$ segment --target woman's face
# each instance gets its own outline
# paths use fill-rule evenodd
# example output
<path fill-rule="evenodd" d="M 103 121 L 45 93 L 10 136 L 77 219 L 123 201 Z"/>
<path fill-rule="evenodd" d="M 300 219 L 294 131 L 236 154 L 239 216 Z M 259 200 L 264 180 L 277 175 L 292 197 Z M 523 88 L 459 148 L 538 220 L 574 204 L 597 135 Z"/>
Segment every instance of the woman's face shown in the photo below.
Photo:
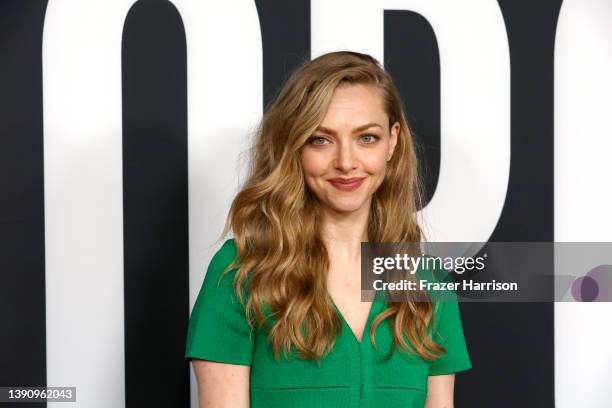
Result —
<path fill-rule="evenodd" d="M 338 86 L 333 94 L 331 102 L 322 123 L 302 148 L 301 161 L 307 185 L 318 198 L 323 206 L 338 212 L 346 213 L 369 208 L 372 195 L 383 182 L 388 157 L 393 153 L 401 125 L 397 122 L 389 129 L 389 119 L 383 108 L 382 100 L 377 87 L 367 84 L 352 84 Z"/>

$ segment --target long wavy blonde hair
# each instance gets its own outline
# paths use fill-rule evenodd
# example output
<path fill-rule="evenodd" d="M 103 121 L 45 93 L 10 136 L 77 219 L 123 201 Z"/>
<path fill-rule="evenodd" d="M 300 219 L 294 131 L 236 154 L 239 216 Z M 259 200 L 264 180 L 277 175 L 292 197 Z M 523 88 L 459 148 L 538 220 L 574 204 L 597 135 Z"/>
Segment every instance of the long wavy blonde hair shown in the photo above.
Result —
<path fill-rule="evenodd" d="M 373 195 L 367 229 L 369 242 L 420 242 L 422 233 L 415 217 L 423 199 L 414 143 L 399 94 L 390 76 L 372 56 L 354 52 L 342 51 L 325 54 L 305 63 L 291 75 L 278 95 L 267 107 L 256 132 L 255 142 L 251 149 L 250 166 L 247 180 L 232 202 L 222 236 L 233 230 L 237 252 L 236 259 L 226 269 L 226 273 L 237 267 L 234 284 L 238 299 L 243 303 L 251 328 L 258 324 L 269 326 L 268 337 L 277 360 L 281 352 L 289 353 L 294 347 L 299 358 L 320 360 L 333 346 L 343 324 L 328 298 L 326 280 L 329 263 L 328 253 L 320 235 L 321 220 L 319 199 L 307 188 L 300 163 L 301 148 L 323 120 L 335 89 L 341 84 L 372 84 L 380 88 L 384 109 L 389 117 L 389 126 L 398 121 L 401 127 L 392 159 L 388 162 L 384 181 Z M 428 326 L 433 320 L 434 313 L 431 301 L 387 302 L 387 307 L 373 319 L 369 335 L 375 348 L 374 330 L 385 319 L 389 319 L 394 340 L 393 346 L 414 352 L 424 359 L 433 360 L 445 351 L 428 333 Z M 249 293 L 248 302 L 244 304 L 243 289 Z M 266 307 L 273 318 L 270 322 L 266 316 Z"/>

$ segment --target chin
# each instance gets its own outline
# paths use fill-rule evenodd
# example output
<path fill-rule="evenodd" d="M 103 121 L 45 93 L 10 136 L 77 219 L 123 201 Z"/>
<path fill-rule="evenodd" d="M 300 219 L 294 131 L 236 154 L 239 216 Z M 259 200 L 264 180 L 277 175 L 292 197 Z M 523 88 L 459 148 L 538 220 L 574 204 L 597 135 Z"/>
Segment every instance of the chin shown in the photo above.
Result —
<path fill-rule="evenodd" d="M 345 202 L 339 201 L 333 201 L 335 202 L 326 203 L 326 206 L 329 207 L 338 212 L 353 212 L 358 210 L 362 208 L 367 203 L 364 201 L 358 201 L 360 202 L 350 201 Z"/>

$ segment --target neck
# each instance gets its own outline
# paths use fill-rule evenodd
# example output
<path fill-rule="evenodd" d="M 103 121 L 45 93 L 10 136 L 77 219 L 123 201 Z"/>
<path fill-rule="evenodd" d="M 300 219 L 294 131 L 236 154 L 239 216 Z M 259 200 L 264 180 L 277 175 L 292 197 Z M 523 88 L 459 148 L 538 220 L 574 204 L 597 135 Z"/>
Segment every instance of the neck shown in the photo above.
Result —
<path fill-rule="evenodd" d="M 361 242 L 368 242 L 368 231 L 369 205 L 364 205 L 361 209 L 348 213 L 343 213 L 327 210 L 322 211 L 322 222 L 321 237 L 329 253 L 334 257 L 338 257 L 348 261 L 358 259 L 361 251 Z"/>

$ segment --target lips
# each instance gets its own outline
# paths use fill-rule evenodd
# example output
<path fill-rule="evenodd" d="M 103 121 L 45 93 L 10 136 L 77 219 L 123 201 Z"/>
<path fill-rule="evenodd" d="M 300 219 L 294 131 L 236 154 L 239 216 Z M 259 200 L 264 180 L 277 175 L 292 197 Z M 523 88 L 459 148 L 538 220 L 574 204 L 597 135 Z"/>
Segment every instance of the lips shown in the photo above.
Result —
<path fill-rule="evenodd" d="M 357 189 L 362 183 L 365 178 L 354 178 L 346 179 L 340 178 L 337 178 L 329 180 L 332 185 L 337 189 L 344 191 L 352 191 Z"/>

